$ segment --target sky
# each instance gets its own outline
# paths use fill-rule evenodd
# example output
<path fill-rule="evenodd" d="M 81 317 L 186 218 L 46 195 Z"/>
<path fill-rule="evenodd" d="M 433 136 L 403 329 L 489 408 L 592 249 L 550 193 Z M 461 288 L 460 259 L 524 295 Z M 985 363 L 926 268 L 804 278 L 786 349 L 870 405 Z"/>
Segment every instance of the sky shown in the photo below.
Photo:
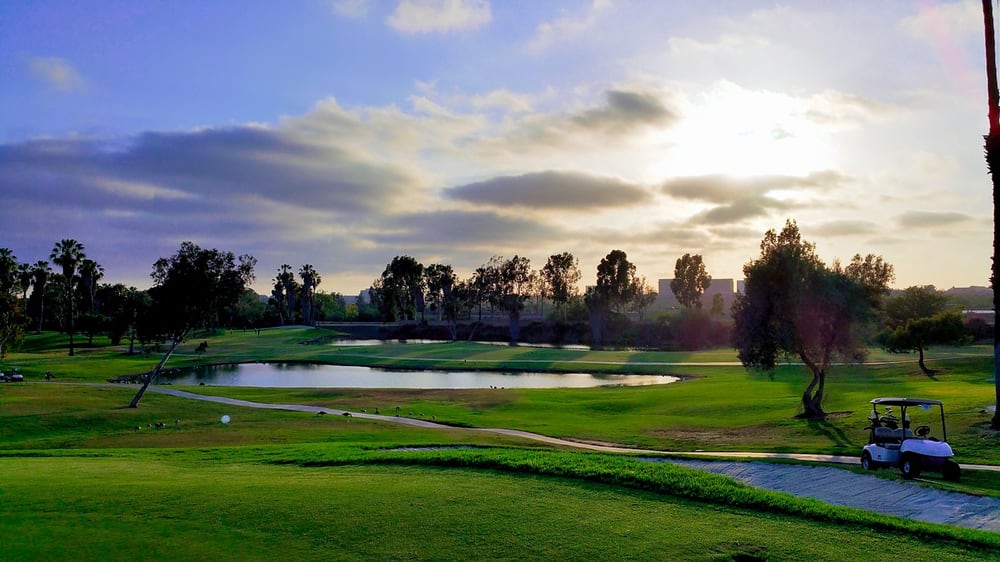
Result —
<path fill-rule="evenodd" d="M 4 1 L 0 4 L 0 243 L 25 263 L 47 259 L 55 241 L 73 237 L 105 268 L 105 281 L 148 287 L 153 262 L 174 253 L 183 241 L 257 257 L 257 291 L 267 293 L 280 264 L 312 264 L 323 278 L 319 290 L 353 295 L 368 287 L 395 255 L 411 255 L 425 264 L 448 263 L 464 278 L 494 255 L 527 257 L 540 269 L 549 255 L 569 251 L 579 258 L 584 283 L 592 283 L 601 257 L 621 248 L 655 288 L 684 253 L 701 254 L 713 278 L 742 278 L 742 264 L 758 256 L 762 235 L 792 219 L 826 262 L 874 252 L 895 266 L 897 287 L 988 285 L 992 248 L 992 200 L 982 147 L 987 125 L 982 11 L 980 1 L 859 1 L 513 0 L 226 0 L 198 2 L 128 0 Z"/>

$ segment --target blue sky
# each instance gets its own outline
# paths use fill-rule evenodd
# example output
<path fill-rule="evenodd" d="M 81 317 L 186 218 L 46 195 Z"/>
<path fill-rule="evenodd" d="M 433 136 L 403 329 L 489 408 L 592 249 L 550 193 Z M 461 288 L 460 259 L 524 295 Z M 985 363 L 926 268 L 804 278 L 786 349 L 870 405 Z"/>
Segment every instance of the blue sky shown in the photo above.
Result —
<path fill-rule="evenodd" d="M 263 292 L 280 264 L 313 264 L 324 278 L 321 289 L 352 294 L 367 286 L 394 255 L 411 254 L 425 263 L 452 263 L 463 276 L 495 255 L 526 255 L 540 268 L 548 255 L 568 250 L 580 257 L 585 283 L 608 250 L 622 248 L 649 280 L 672 276 L 673 262 L 683 253 L 701 253 L 713 277 L 739 277 L 742 264 L 755 256 L 763 232 L 793 218 L 827 261 L 875 251 L 897 266 L 897 286 L 932 283 L 941 287 L 988 284 L 992 236 L 990 186 L 980 148 L 986 124 L 981 5 L 977 2 L 709 2 L 620 0 L 521 2 L 474 0 L 190 2 L 8 2 L 0 3 L 0 247 L 10 247 L 22 262 L 46 258 L 54 242 L 67 236 L 80 240 L 113 280 L 146 286 L 151 265 L 185 240 L 259 257 L 258 286 Z"/>

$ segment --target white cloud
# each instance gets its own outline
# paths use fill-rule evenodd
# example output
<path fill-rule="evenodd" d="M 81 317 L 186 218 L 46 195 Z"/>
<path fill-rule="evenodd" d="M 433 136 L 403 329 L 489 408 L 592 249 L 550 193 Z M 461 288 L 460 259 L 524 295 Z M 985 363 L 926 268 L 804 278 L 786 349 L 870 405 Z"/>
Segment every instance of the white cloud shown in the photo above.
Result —
<path fill-rule="evenodd" d="M 400 32 L 409 34 L 432 33 L 442 33 L 452 31 L 460 31 L 476 29 L 490 22 L 493 16 L 488 0 L 401 0 L 394 11 L 387 18 L 388 26 Z"/>
<path fill-rule="evenodd" d="M 370 4 L 370 0 L 331 0 L 331 6 L 335 13 L 342 17 L 353 19 L 361 19 L 367 16 L 368 11 Z"/>
<path fill-rule="evenodd" d="M 914 39 L 938 43 L 951 38 L 966 36 L 975 33 L 982 39 L 983 14 L 980 2 L 961 1 L 959 2 L 934 4 L 926 2 L 918 4 L 917 13 L 903 19 L 899 25 L 902 31 Z"/>
<path fill-rule="evenodd" d="M 67 60 L 57 57 L 33 57 L 29 62 L 29 69 L 35 77 L 61 92 L 68 92 L 81 89 L 84 85 L 83 79 Z"/>
<path fill-rule="evenodd" d="M 596 24 L 602 12 L 609 9 L 613 6 L 610 0 L 594 0 L 583 15 L 575 16 L 565 16 L 551 22 L 544 22 L 538 25 L 535 35 L 528 44 L 529 50 L 537 52 L 545 50 L 555 44 L 571 40 L 581 35 Z"/>

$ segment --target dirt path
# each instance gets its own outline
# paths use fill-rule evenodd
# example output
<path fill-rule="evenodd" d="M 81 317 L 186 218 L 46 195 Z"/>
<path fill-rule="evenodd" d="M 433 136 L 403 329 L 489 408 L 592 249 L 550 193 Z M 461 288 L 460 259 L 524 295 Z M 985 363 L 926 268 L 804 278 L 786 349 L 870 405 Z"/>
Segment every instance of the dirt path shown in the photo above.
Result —
<path fill-rule="evenodd" d="M 669 462 L 729 476 L 753 486 L 817 499 L 823 502 L 918 520 L 1000 532 L 1000 499 L 944 491 L 921 486 L 916 482 L 896 482 L 835 468 L 747 462 L 710 461 L 687 458 L 648 457 L 643 460 L 654 462 Z M 386 421 L 420 427 L 483 432 L 514 436 L 555 445 L 602 452 L 616 453 L 753 458 L 782 458 L 803 461 L 855 464 L 859 461 L 854 457 L 826 455 L 729 452 L 669 452 L 572 441 L 519 430 L 496 428 L 458 428 L 420 419 L 346 411 L 317 406 L 262 403 L 200 394 L 158 386 L 150 386 L 149 391 L 185 398 L 201 400 L 234 406 L 341 415 L 348 413 L 353 417 Z M 981 465 L 962 465 L 964 469 L 1000 471 L 1000 467 Z"/>

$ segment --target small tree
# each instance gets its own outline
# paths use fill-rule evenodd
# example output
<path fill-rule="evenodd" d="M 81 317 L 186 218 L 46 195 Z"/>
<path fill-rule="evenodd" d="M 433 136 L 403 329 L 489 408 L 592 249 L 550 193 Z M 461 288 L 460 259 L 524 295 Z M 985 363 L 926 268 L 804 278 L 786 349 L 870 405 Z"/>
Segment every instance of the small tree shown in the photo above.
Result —
<path fill-rule="evenodd" d="M 686 253 L 676 261 L 674 274 L 674 278 L 670 284 L 671 289 L 678 301 L 686 308 L 702 308 L 701 297 L 711 284 L 711 277 L 707 272 L 701 255 L 693 255 Z"/>
<path fill-rule="evenodd" d="M 550 255 L 541 273 L 547 282 L 548 294 L 565 322 L 565 307 L 578 293 L 577 285 L 581 277 L 578 259 L 568 252 L 564 252 L 560 254 Z"/>
<path fill-rule="evenodd" d="M 152 275 L 154 285 L 149 291 L 153 304 L 153 313 L 162 331 L 171 341 L 171 345 L 157 365 L 145 378 L 142 386 L 130 403 L 130 407 L 136 408 L 148 386 L 155 380 L 163 366 L 192 329 L 207 325 L 217 325 L 218 320 L 227 309 L 235 308 L 240 297 L 254 277 L 253 270 L 257 262 L 252 256 L 242 255 L 238 259 L 230 252 L 224 252 L 214 249 L 206 250 L 190 242 L 184 242 L 172 257 L 159 259 L 154 265 Z"/>
<path fill-rule="evenodd" d="M 658 295 L 649 284 L 644 276 L 638 278 L 635 283 L 635 289 L 633 298 L 630 304 L 630 310 L 636 313 L 640 322 L 643 320 L 646 310 L 655 302 Z"/>
<path fill-rule="evenodd" d="M 802 240 L 796 222 L 789 220 L 781 232 L 768 231 L 761 243 L 761 257 L 744 265 L 745 291 L 737 299 L 733 309 L 734 325 L 732 335 L 734 346 L 744 367 L 775 369 L 779 355 L 790 354 L 798 356 L 812 374 L 812 379 L 802 395 L 803 416 L 812 418 L 825 416 L 822 405 L 828 369 L 834 360 L 860 361 L 866 353 L 863 328 L 872 322 L 893 275 L 891 266 L 875 255 L 855 256 L 845 269 L 836 264 L 831 268 L 826 267 L 816 254 L 814 244 Z"/>
<path fill-rule="evenodd" d="M 915 351 L 919 354 L 918 366 L 925 375 L 932 375 L 937 372 L 927 368 L 925 364 L 925 350 L 932 345 L 943 345 L 960 344 L 967 338 L 961 312 L 957 310 L 947 310 L 947 297 L 935 290 L 934 286 L 911 286 L 886 303 L 887 328 L 878 336 L 878 343 L 887 351 L 894 353 L 907 353 Z"/>

